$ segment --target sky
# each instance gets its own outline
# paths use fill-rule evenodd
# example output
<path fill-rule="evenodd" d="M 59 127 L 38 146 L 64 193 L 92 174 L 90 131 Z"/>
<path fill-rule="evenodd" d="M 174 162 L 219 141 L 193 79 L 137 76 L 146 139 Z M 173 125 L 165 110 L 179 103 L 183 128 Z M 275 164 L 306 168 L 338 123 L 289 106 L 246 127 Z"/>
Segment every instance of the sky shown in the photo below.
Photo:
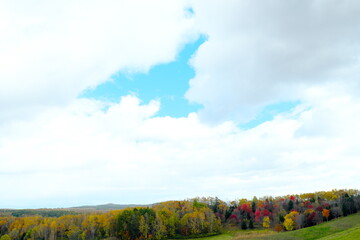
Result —
<path fill-rule="evenodd" d="M 200 196 L 216 196 L 226 201 L 243 198 L 283 195 L 344 188 L 360 188 L 360 150 L 358 143 L 360 132 L 360 1 L 314 0 L 294 1 L 228 0 L 224 1 L 202 0 L 64 1 L 0 1 L 0 179 L 2 183 L 0 208 L 48 208 L 110 203 L 129 204 L 146 204 L 169 200 L 179 200 Z"/>

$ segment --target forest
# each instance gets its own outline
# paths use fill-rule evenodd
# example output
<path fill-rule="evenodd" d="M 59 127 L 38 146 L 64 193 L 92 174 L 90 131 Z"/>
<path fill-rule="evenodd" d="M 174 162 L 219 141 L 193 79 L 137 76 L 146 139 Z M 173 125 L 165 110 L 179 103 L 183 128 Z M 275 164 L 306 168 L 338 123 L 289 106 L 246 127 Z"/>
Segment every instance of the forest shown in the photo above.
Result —
<path fill-rule="evenodd" d="M 164 239 L 182 239 L 215 235 L 230 227 L 242 229 L 272 229 L 276 231 L 290 231 L 311 226 L 360 211 L 360 191 L 354 189 L 344 190 L 345 189 L 274 197 L 269 196 L 260 198 L 234 200 L 230 202 L 225 202 L 216 197 L 201 197 L 180 201 L 170 201 L 154 204 L 150 207 L 141 207 L 127 208 L 122 210 L 86 212 L 82 211 L 46 210 L 0 210 L 0 240 L 44 240 L 67 239 L 71 240 L 90 239 L 105 239 L 112 240 L 119 239 L 130 240 L 153 239 L 157 240 Z"/>

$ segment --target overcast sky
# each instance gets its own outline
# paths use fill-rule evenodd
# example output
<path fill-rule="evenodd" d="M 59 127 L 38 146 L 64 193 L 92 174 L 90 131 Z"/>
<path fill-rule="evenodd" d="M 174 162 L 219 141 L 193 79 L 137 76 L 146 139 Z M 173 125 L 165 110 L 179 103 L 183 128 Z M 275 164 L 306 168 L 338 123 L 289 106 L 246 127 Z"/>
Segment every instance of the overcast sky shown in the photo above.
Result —
<path fill-rule="evenodd" d="M 360 144 L 360 2 L 355 0 L 289 0 L 285 1 L 235 0 L 218 1 L 206 0 L 58 1 L 32 1 L 10 0 L 0 2 L 0 180 L 2 184 L 0 202 L 0 208 L 64 207 L 89 204 L 120 203 L 150 203 L 201 196 L 217 196 L 224 200 L 308 192 L 338 188 L 360 188 Z"/>

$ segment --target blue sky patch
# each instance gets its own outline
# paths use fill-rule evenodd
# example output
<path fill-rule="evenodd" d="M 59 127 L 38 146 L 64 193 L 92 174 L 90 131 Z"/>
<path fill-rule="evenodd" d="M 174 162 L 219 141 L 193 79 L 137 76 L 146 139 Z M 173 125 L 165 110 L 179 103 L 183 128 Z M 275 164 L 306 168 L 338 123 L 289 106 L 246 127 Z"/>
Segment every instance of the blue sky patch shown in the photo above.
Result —
<path fill-rule="evenodd" d="M 240 124 L 240 128 L 247 130 L 255 127 L 259 125 L 264 122 L 273 120 L 275 116 L 281 113 L 288 112 L 294 108 L 296 106 L 302 102 L 299 101 L 284 101 L 286 102 L 281 102 L 274 104 L 269 105 L 263 108 L 263 110 L 258 114 L 256 118 L 246 123 L 242 124 Z"/>
<path fill-rule="evenodd" d="M 196 51 L 202 43 L 206 42 L 206 37 L 202 36 L 194 42 L 187 44 L 177 56 L 176 61 L 165 64 L 161 64 L 154 67 L 147 73 L 124 74 L 120 72 L 112 77 L 113 81 L 106 82 L 98 86 L 94 89 L 87 90 L 79 97 L 84 98 L 92 98 L 114 102 L 118 102 L 121 96 L 130 94 L 134 94 L 141 99 L 144 104 L 154 99 L 160 100 L 161 106 L 159 111 L 156 116 L 186 117 L 189 113 L 198 111 L 202 106 L 198 104 L 189 103 L 183 96 L 189 88 L 189 80 L 195 76 L 194 69 L 188 64 L 191 57 Z"/>
<path fill-rule="evenodd" d="M 192 17 L 195 13 L 193 9 L 193 8 L 190 7 L 185 9 L 185 13 L 188 17 Z"/>

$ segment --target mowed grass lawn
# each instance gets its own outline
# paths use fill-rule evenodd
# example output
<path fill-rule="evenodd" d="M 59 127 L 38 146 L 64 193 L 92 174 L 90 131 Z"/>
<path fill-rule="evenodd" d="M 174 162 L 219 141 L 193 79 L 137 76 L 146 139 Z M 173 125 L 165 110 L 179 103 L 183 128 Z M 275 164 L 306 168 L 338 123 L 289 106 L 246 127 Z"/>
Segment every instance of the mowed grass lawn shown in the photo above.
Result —
<path fill-rule="evenodd" d="M 323 238 L 318 239 L 320 240 L 355 240 L 359 240 L 360 238 L 360 226 L 358 226 L 353 228 L 352 228 L 345 231 L 340 232 Z"/>
<path fill-rule="evenodd" d="M 273 231 L 267 230 L 241 230 L 229 232 L 216 236 L 198 239 L 193 240 L 239 240 L 243 239 L 264 240 L 316 240 L 314 239 L 323 240 L 360 240 L 360 213 L 350 216 L 344 217 L 327 222 L 321 224 L 316 226 L 305 228 L 299 230 L 279 233 Z"/>
<path fill-rule="evenodd" d="M 272 234 L 276 234 L 276 232 L 269 230 L 238 230 L 236 231 L 231 231 L 218 235 L 215 236 L 202 238 L 190 239 L 188 240 L 223 240 L 252 239 L 263 236 L 268 236 Z"/>

